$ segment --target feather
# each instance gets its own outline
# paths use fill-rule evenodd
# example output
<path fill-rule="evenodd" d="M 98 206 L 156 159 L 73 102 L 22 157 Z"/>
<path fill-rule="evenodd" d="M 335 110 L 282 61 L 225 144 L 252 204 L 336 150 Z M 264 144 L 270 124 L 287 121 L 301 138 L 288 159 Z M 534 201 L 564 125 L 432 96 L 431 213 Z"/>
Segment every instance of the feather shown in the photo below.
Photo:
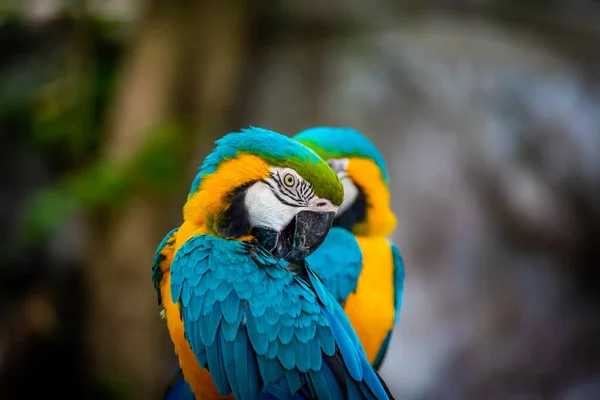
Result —
<path fill-rule="evenodd" d="M 213 311 L 215 304 L 218 304 L 216 299 L 217 293 L 212 290 L 200 291 L 204 294 L 202 300 L 202 307 L 200 311 L 200 315 L 205 317 L 210 315 Z"/>
<path fill-rule="evenodd" d="M 249 341 L 245 331 L 241 330 L 236 338 L 234 345 L 234 359 L 236 375 L 238 381 L 238 385 L 241 391 L 241 396 L 235 398 L 240 399 L 252 399 L 254 393 L 257 393 L 262 384 L 258 371 L 258 367 L 256 358 L 251 349 Z"/>
<path fill-rule="evenodd" d="M 317 340 L 313 340 L 308 343 L 309 347 L 309 351 L 310 369 L 313 371 L 318 371 L 321 366 L 322 362 L 322 354 L 321 347 Z"/>
<path fill-rule="evenodd" d="M 219 326 L 221 319 L 220 303 L 213 303 L 212 311 L 209 316 L 202 316 L 199 322 L 200 326 L 200 337 L 203 345 L 208 346 L 214 342 Z"/>
<path fill-rule="evenodd" d="M 268 359 L 264 357 L 258 357 L 258 365 L 261 376 L 263 381 L 266 386 L 268 386 L 278 381 L 286 375 L 280 363 L 273 359 Z"/>
<path fill-rule="evenodd" d="M 309 371 L 310 367 L 310 349 L 308 345 L 297 340 L 293 340 L 291 344 L 293 348 L 293 352 L 295 355 L 295 367 L 301 372 L 305 373 Z"/>
<path fill-rule="evenodd" d="M 157 296 L 157 301 L 159 306 L 163 305 L 162 304 L 161 286 L 163 275 L 163 270 L 162 263 L 165 261 L 166 257 L 164 253 L 168 248 L 172 247 L 174 240 L 174 236 L 179 228 L 175 228 L 170 231 L 163 239 L 156 249 L 153 261 L 152 272 L 152 279 L 153 283 Z"/>
<path fill-rule="evenodd" d="M 262 355 L 266 353 L 268 346 L 268 342 L 263 335 L 261 335 L 257 328 L 256 323 L 256 319 L 251 315 L 246 314 L 246 325 L 249 339 L 253 347 L 257 354 Z"/>
<path fill-rule="evenodd" d="M 239 310 L 241 307 L 241 303 L 239 298 L 236 292 L 231 292 L 221 303 L 221 310 L 224 320 L 229 324 L 234 324 L 238 319 Z"/>
<path fill-rule="evenodd" d="M 294 370 L 290 370 L 286 371 L 285 375 L 288 385 L 290 393 L 293 394 L 300 390 L 302 386 L 303 386 L 302 381 L 298 372 Z"/>
<path fill-rule="evenodd" d="M 327 329 L 321 326 L 318 326 L 316 335 L 319 339 L 319 343 L 321 344 L 324 354 L 328 356 L 332 356 L 335 352 L 335 340 L 332 333 L 330 329 Z"/>
<path fill-rule="evenodd" d="M 288 345 L 292 341 L 295 329 L 293 326 L 281 326 L 279 331 L 278 338 L 281 343 L 285 345 Z"/>
<path fill-rule="evenodd" d="M 403 259 L 399 250 L 394 244 L 391 244 L 392 254 L 394 266 L 394 287 L 395 291 L 394 293 L 395 323 L 399 322 L 400 313 L 400 309 L 402 304 L 402 297 L 404 284 L 405 274 Z"/>
<path fill-rule="evenodd" d="M 237 376 L 236 366 L 235 351 L 235 342 L 226 340 L 224 336 L 219 336 L 221 337 L 216 339 L 220 341 L 220 347 L 222 351 L 222 355 L 226 378 L 231 388 L 233 394 L 236 399 L 242 399 L 242 393 L 240 390 L 240 380 Z"/>
<path fill-rule="evenodd" d="M 272 325 L 271 324 L 271 328 L 268 334 L 268 341 L 271 342 L 275 341 L 277 338 L 282 325 L 280 321 L 278 321 Z"/>
<path fill-rule="evenodd" d="M 306 268 L 309 278 L 314 289 L 321 303 L 327 308 L 328 308 L 330 304 L 329 300 L 331 295 L 327 290 L 324 284 L 317 278 L 315 274 L 310 268 Z"/>
<path fill-rule="evenodd" d="M 344 331 L 349 333 L 348 337 L 353 343 L 354 347 L 359 348 L 364 351 L 359 339 L 351 325 L 351 324 L 347 316 L 341 307 L 338 307 L 333 310 L 334 319 L 342 328 Z"/>
<path fill-rule="evenodd" d="M 314 334 L 316 330 L 316 327 L 312 324 L 311 324 L 307 326 L 298 326 L 294 331 L 294 337 L 295 341 L 297 341 L 301 343 L 306 343 L 314 337 Z"/>
<path fill-rule="evenodd" d="M 259 398 L 261 400 L 293 400 L 294 398 L 292 394 L 290 393 L 288 385 L 284 377 L 276 382 L 264 388 L 261 392 Z"/>
<path fill-rule="evenodd" d="M 276 340 L 269 342 L 267 351 L 265 355 L 266 358 L 272 359 L 276 358 L 280 350 L 279 349 L 279 344 L 280 342 Z"/>
<path fill-rule="evenodd" d="M 282 344 L 284 345 L 279 346 L 279 350 L 277 356 L 281 364 L 284 369 L 289 370 L 293 369 L 296 365 L 294 349 L 292 343 Z"/>
<path fill-rule="evenodd" d="M 222 320 L 221 323 L 221 331 L 226 340 L 230 341 L 234 341 L 239 329 L 244 316 L 244 311 L 240 305 L 238 308 L 238 313 L 236 318 L 231 324 L 226 321 Z"/>
<path fill-rule="evenodd" d="M 343 400 L 346 393 L 371 398 L 374 393 L 385 393 L 380 399 L 387 399 L 383 386 L 370 366 L 354 332 L 345 318 L 338 320 L 343 311 L 316 275 L 309 270 L 297 276 L 286 270 L 276 261 L 265 257 L 261 258 L 259 267 L 250 254 L 252 244 L 200 235 L 190 239 L 182 247 L 175 258 L 171 273 L 175 275 L 173 280 L 191 288 L 192 294 L 182 312 L 185 335 L 201 366 L 208 367 L 220 395 L 226 395 L 230 392 L 241 399 L 274 398 L 306 399 L 316 397 Z M 348 379 L 348 383 L 338 381 L 331 366 L 324 361 L 324 355 L 334 356 L 339 348 L 335 369 Z M 203 265 L 195 265 L 194 272 L 204 273 L 196 283 L 190 277 L 190 269 L 183 264 L 197 260 Z M 194 257 L 193 247 L 198 247 L 209 256 Z M 286 274 L 265 272 L 271 269 L 281 269 Z"/>
<path fill-rule="evenodd" d="M 270 326 L 272 326 L 278 322 L 280 318 L 280 315 L 275 311 L 274 307 L 271 306 L 266 309 L 264 314 L 265 322 Z"/>
<path fill-rule="evenodd" d="M 184 307 L 188 307 L 193 294 L 194 286 L 189 281 L 185 281 L 182 286 L 181 297 L 181 302 Z"/>
<path fill-rule="evenodd" d="M 366 359 L 361 360 L 363 365 L 364 375 L 364 385 L 368 387 L 373 393 L 375 399 L 382 398 L 388 398 L 393 399 L 386 385 L 382 384 L 382 380 L 374 369 L 371 368 Z"/>
<path fill-rule="evenodd" d="M 337 345 L 350 376 L 355 380 L 362 380 L 363 375 L 360 360 L 361 357 L 348 334 L 340 325 L 338 320 L 334 318 L 330 315 L 331 328 Z"/>
<path fill-rule="evenodd" d="M 325 399 L 344 399 L 339 383 L 333 379 L 330 370 L 325 363 L 321 371 L 310 371 L 309 375 L 313 390 L 314 390 L 316 398 Z"/>
<path fill-rule="evenodd" d="M 221 348 L 221 340 L 217 340 L 206 347 L 206 353 L 208 365 L 208 368 L 211 372 L 212 377 L 218 392 L 222 396 L 227 396 L 232 391 L 228 381 L 224 363 L 223 352 Z"/>

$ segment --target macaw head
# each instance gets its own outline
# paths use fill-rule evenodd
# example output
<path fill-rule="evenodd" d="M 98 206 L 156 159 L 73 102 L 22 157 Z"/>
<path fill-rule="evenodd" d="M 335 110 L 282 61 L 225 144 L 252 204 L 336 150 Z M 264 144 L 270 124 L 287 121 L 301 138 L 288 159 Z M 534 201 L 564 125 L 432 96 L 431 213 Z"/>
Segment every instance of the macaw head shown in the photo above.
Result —
<path fill-rule="evenodd" d="M 297 134 L 294 139 L 312 149 L 324 159 L 338 175 L 343 183 L 344 191 L 344 200 L 337 213 L 333 225 L 343 227 L 359 235 L 390 235 L 396 226 L 396 218 L 390 207 L 390 197 L 387 167 L 383 157 L 374 144 L 359 132 L 349 128 L 321 127 L 315 127 L 303 131 Z"/>
<path fill-rule="evenodd" d="M 184 210 L 184 224 L 194 227 L 196 235 L 201 233 L 240 240 L 256 240 L 276 258 L 291 261 L 301 260 L 317 249 L 326 237 L 336 213 L 343 200 L 343 187 L 336 173 L 312 150 L 285 136 L 265 129 L 252 127 L 237 133 L 231 133 L 216 141 L 216 146 L 206 158 L 192 185 Z"/>

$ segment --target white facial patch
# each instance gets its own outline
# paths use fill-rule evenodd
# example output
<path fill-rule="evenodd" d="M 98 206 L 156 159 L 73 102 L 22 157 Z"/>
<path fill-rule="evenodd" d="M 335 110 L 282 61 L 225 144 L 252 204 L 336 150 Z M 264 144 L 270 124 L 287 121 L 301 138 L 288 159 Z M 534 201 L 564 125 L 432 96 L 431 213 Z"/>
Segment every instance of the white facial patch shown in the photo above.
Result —
<path fill-rule="evenodd" d="M 327 163 L 338 175 L 341 173 L 346 173 L 349 162 L 349 159 L 345 158 L 341 158 L 343 159 L 329 159 L 328 158 Z"/>
<path fill-rule="evenodd" d="M 252 227 L 268 227 L 278 231 L 284 228 L 294 216 L 298 212 L 298 208 L 284 204 L 276 198 L 271 188 L 265 182 L 257 182 L 247 189 L 245 200 L 245 204 L 249 214 L 249 221 Z"/>
<path fill-rule="evenodd" d="M 357 187 L 347 173 L 347 168 L 350 161 L 346 158 L 341 159 L 330 159 L 326 161 L 330 166 L 338 175 L 343 185 L 344 191 L 344 196 L 342 205 L 339 208 L 337 214 L 339 215 L 349 209 L 356 200 L 358 196 L 359 192 Z"/>
<path fill-rule="evenodd" d="M 344 191 L 344 196 L 342 204 L 338 210 L 337 215 L 341 214 L 350 208 L 356 200 L 359 194 L 359 190 L 350 177 L 347 176 L 343 178 L 340 178 L 343 185 Z"/>
<path fill-rule="evenodd" d="M 311 185 L 299 176 L 294 170 L 287 168 L 271 168 L 271 177 L 265 182 L 257 182 L 247 189 L 245 197 L 245 203 L 251 226 L 271 228 L 276 231 L 283 230 L 297 213 L 307 210 L 321 212 L 335 212 L 339 209 L 328 200 L 320 198 L 314 194 Z"/>

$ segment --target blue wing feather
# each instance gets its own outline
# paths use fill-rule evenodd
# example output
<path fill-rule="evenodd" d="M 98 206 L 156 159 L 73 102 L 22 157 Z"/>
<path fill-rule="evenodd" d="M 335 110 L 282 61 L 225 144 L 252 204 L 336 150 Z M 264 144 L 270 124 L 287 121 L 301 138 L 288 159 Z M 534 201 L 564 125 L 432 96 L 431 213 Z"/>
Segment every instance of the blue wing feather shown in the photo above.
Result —
<path fill-rule="evenodd" d="M 163 273 L 160 267 L 162 262 L 165 260 L 165 256 L 161 253 L 164 248 L 172 245 L 174 241 L 173 235 L 178 231 L 178 228 L 174 228 L 166 235 L 158 246 L 154 256 L 152 270 L 152 279 L 157 295 L 158 306 L 162 306 L 162 296 L 160 288 L 160 283 L 162 280 Z"/>
<path fill-rule="evenodd" d="M 250 244 L 200 234 L 188 240 L 176 254 L 171 267 L 173 302 L 182 302 L 184 296 L 189 305 L 182 307 L 182 315 L 186 336 L 202 368 L 209 368 L 219 394 L 224 396 L 232 392 L 239 399 L 274 398 L 309 398 L 320 393 L 335 400 L 345 398 L 343 393 L 352 393 L 360 398 L 390 398 L 367 360 L 362 347 L 341 307 L 310 268 L 305 267 L 306 274 L 293 274 L 266 253 Z M 343 380 L 331 371 L 342 371 Z"/>
<path fill-rule="evenodd" d="M 390 242 L 391 247 L 394 266 L 394 286 L 395 290 L 394 295 L 395 323 L 398 323 L 400 315 L 400 311 L 402 303 L 403 288 L 404 286 L 405 272 L 403 259 L 401 254 L 397 246 Z"/>
<path fill-rule="evenodd" d="M 305 259 L 310 266 L 320 277 L 324 282 L 328 290 L 332 293 L 335 300 L 342 304 L 351 293 L 356 290 L 358 279 L 362 270 L 362 253 L 354 235 L 346 229 L 334 227 L 330 230 L 323 244 L 312 254 Z"/>
<path fill-rule="evenodd" d="M 238 380 L 242 378 L 237 376 L 238 372 L 236 369 L 236 362 L 243 362 L 246 360 L 242 361 L 236 360 L 235 347 L 235 342 L 226 340 L 225 336 L 221 335 L 219 339 L 223 356 L 224 364 L 226 375 L 232 377 L 229 381 L 232 392 L 237 399 L 241 398 L 241 393 L 239 387 Z"/>
<path fill-rule="evenodd" d="M 275 383 L 271 384 L 268 391 L 266 390 L 261 391 L 259 399 L 264 400 L 293 400 L 293 396 L 289 393 L 289 389 L 287 383 L 284 378 L 282 378 Z"/>
<path fill-rule="evenodd" d="M 222 350 L 220 337 L 218 337 L 210 344 L 212 345 L 206 347 L 206 355 L 208 368 L 211 372 L 211 375 L 219 393 L 224 393 L 229 394 L 231 391 L 227 372 L 224 364 L 230 360 L 225 359 L 225 352 Z M 236 380 L 233 375 L 232 380 Z"/>

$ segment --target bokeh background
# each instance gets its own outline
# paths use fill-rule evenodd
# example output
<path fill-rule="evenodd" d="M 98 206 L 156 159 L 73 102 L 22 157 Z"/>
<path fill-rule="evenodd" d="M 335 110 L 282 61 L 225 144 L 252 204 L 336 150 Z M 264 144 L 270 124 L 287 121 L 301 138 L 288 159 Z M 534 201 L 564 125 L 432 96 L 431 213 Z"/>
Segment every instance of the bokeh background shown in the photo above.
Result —
<path fill-rule="evenodd" d="M 160 320 L 150 274 L 153 252 L 165 233 L 181 222 L 181 209 L 194 174 L 217 137 L 253 124 L 290 135 L 313 125 L 350 126 L 362 131 L 382 150 L 390 168 L 393 206 L 399 221 L 394 237 L 404 255 L 407 275 L 401 321 L 382 371 L 398 399 L 600 399 L 600 49 L 600 2 L 589 0 L 453 0 L 293 1 L 175 0 L 1 0 L 0 11 L 0 396 L 3 400 L 66 395 L 82 399 L 158 399 L 177 365 L 164 323 Z"/>

